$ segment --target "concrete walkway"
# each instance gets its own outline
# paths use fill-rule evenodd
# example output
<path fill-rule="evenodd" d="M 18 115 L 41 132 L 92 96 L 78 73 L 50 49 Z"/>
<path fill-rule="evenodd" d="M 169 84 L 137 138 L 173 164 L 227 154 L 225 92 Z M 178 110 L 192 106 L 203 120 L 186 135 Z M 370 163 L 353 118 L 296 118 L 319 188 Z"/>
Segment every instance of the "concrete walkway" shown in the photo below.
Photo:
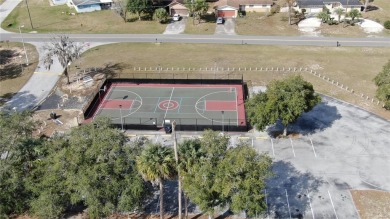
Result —
<path fill-rule="evenodd" d="M 64 69 L 58 61 L 57 57 L 53 57 L 53 63 L 50 69 L 46 69 L 41 59 L 46 53 L 45 48 L 44 50 L 45 43 L 36 42 L 32 42 L 26 41 L 26 43 L 30 43 L 34 45 L 37 49 L 40 58 L 37 67 L 32 75 L 26 84 L 22 87 L 20 91 L 12 97 L 10 101 L 7 102 L 3 108 L 11 110 L 21 111 L 23 110 L 32 109 L 44 101 L 46 97 L 50 94 L 51 90 L 55 87 L 62 74 Z M 0 7 L 0 23 L 4 21 L 4 20 L 11 12 L 22 0 L 6 0 Z M 96 42 L 94 43 L 88 43 L 88 47 L 84 47 L 84 51 L 95 46 L 105 44 Z M 0 28 L 0 32 L 2 36 L 6 35 L 11 33 Z"/>

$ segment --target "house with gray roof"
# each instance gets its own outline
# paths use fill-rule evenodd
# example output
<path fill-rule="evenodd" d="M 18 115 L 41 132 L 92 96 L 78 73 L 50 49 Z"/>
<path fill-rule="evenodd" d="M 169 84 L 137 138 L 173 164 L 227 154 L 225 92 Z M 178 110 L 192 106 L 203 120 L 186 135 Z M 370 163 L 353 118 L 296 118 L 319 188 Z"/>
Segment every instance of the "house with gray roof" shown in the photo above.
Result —
<path fill-rule="evenodd" d="M 67 4 L 71 7 L 74 7 L 77 12 L 80 13 L 87 12 L 98 11 L 104 9 L 110 9 L 112 5 L 112 0 L 69 0 Z"/>
<path fill-rule="evenodd" d="M 324 7 L 325 7 L 331 11 L 332 11 L 337 8 L 342 8 L 347 12 L 348 12 L 354 9 L 359 9 L 357 10 L 361 11 L 363 7 L 363 4 L 358 0 L 297 0 L 296 3 L 296 7 L 293 8 L 301 12 L 303 8 L 304 10 L 305 8 L 306 12 L 317 13 L 322 11 Z"/>

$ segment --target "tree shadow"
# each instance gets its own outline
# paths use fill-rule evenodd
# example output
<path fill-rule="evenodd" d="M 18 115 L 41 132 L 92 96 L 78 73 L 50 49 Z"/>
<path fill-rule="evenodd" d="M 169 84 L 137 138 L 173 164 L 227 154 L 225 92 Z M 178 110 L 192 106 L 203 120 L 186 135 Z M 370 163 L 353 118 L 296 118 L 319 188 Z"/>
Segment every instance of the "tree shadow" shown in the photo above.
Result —
<path fill-rule="evenodd" d="M 170 181 L 165 181 L 164 184 L 164 212 L 167 213 L 173 214 L 177 214 L 178 208 L 178 184 L 177 180 L 174 180 Z M 159 208 L 159 190 L 157 185 L 152 192 L 154 194 L 151 198 L 147 200 L 144 206 L 144 212 L 150 214 L 150 213 L 157 214 L 158 214 L 160 209 Z M 189 201 L 188 202 L 188 212 L 190 213 L 194 213 L 196 206 L 195 204 Z M 183 215 L 184 213 L 184 193 L 181 194 L 183 195 L 182 199 Z"/>
<path fill-rule="evenodd" d="M 329 104 L 325 102 L 321 102 L 321 103 L 314 107 L 310 112 L 304 113 L 292 124 L 288 125 L 288 133 L 298 133 L 304 135 L 308 135 L 323 131 L 328 128 L 332 126 L 335 121 L 341 119 L 341 115 L 338 112 L 337 107 L 328 105 Z M 268 128 L 267 131 L 272 137 L 276 133 L 281 133 L 284 127 L 279 120 L 276 124 Z"/>
<path fill-rule="evenodd" d="M 6 103 L 4 107 L 5 110 L 14 110 L 18 111 L 29 110 L 33 109 L 37 103 L 37 99 L 36 96 L 26 91 L 22 91 L 24 92 L 19 92 L 14 95 L 11 100 Z"/>
<path fill-rule="evenodd" d="M 4 65 L 10 62 L 12 58 L 19 55 L 20 54 L 16 52 L 16 51 L 8 49 L 4 49 L 6 50 L 0 50 L 0 65 Z"/>
<path fill-rule="evenodd" d="M 123 63 L 114 63 L 116 64 L 111 63 L 107 63 L 103 66 L 105 67 L 87 69 L 86 71 L 90 72 L 91 77 L 93 77 L 97 74 L 104 74 L 105 76 L 105 78 L 112 78 L 114 77 L 120 72 L 124 69 L 127 68 L 127 65 Z"/>
<path fill-rule="evenodd" d="M 215 23 L 217 18 L 216 19 L 215 14 L 204 14 L 206 15 L 202 15 L 200 21 L 200 23 Z"/>
<path fill-rule="evenodd" d="M 367 8 L 367 12 L 372 11 L 378 10 L 379 8 L 379 7 L 372 5 L 368 5 Z"/>
<path fill-rule="evenodd" d="M 275 214 L 275 218 L 289 218 L 290 212 L 292 218 L 303 218 L 310 205 L 310 201 L 308 195 L 308 193 L 318 192 L 320 186 L 325 183 L 323 180 L 315 178 L 311 173 L 303 173 L 297 170 L 291 163 L 283 161 L 278 161 L 273 164 L 272 169 L 274 176 L 266 181 L 266 189 L 268 209 L 268 213 Z"/>
<path fill-rule="evenodd" d="M 22 75 L 23 71 L 23 70 L 20 64 L 11 63 L 4 66 L 4 68 L 1 68 L 0 71 L 0 81 L 17 78 L 18 77 Z"/>

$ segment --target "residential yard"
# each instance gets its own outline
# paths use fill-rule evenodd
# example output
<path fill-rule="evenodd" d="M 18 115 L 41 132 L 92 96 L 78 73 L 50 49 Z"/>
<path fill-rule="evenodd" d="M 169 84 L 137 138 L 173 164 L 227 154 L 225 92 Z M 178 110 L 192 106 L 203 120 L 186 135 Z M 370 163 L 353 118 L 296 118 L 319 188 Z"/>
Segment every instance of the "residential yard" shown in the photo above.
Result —
<path fill-rule="evenodd" d="M 236 18 L 236 26 L 235 30 L 237 34 L 244 35 L 255 35 L 272 36 L 279 35 L 286 36 L 299 35 L 301 34 L 299 30 L 297 25 L 288 25 L 288 13 L 277 13 L 271 16 L 267 16 L 267 13 L 257 13 L 251 12 L 246 14 L 246 16 Z"/>
<path fill-rule="evenodd" d="M 161 24 L 156 21 L 140 20 L 134 15 L 128 14 L 128 22 L 125 23 L 123 19 L 112 10 L 105 10 L 88 13 L 83 13 L 77 14 L 75 10 L 65 5 L 57 6 L 50 6 L 49 0 L 30 0 L 28 1 L 34 29 L 31 28 L 30 22 L 25 1 L 22 1 L 10 14 L 0 26 L 7 31 L 18 32 L 18 27 L 23 24 L 26 26 L 21 30 L 24 32 L 28 32 L 35 31 L 41 33 L 49 32 L 84 33 L 135 33 L 133 34 L 144 33 L 148 34 L 157 33 L 161 33 L 166 29 L 166 24 Z M 71 15 L 68 13 L 76 13 L 75 15 Z M 9 23 L 13 26 L 8 27 Z"/>
<path fill-rule="evenodd" d="M 189 34 L 214 34 L 216 27 L 216 18 L 214 14 L 210 14 L 202 17 L 202 18 L 199 24 L 198 21 L 193 21 L 192 17 L 189 17 L 187 20 L 186 28 L 184 33 Z"/>
<path fill-rule="evenodd" d="M 390 207 L 389 202 L 390 204 L 390 193 L 388 192 L 373 190 L 352 190 L 351 193 L 357 210 L 361 219 L 370 219 L 374 218 L 383 219 L 389 217 Z"/>
<path fill-rule="evenodd" d="M 0 54 L 1 58 L 0 69 L 0 106 L 4 103 L 5 99 L 11 98 L 16 92 L 20 90 L 29 79 L 33 73 L 38 63 L 38 54 L 34 46 L 29 44 L 25 44 L 28 56 L 29 62 L 29 67 L 23 66 L 23 69 L 20 63 L 25 64 L 26 61 L 23 49 L 22 43 L 5 43 L 1 42 L 0 45 Z"/>
<path fill-rule="evenodd" d="M 243 68 L 278 67 L 300 67 L 312 69 L 350 88 L 355 90 L 355 95 L 309 73 L 302 73 L 305 79 L 313 83 L 317 91 L 353 103 L 390 119 L 390 112 L 384 110 L 379 106 L 360 97 L 361 92 L 370 97 L 375 97 L 376 87 L 372 80 L 382 69 L 382 67 L 390 57 L 390 50 L 386 48 L 362 48 L 330 47 L 307 47 L 301 46 L 297 47 L 242 45 L 180 44 L 165 43 L 161 44 L 143 43 L 120 43 L 93 48 L 81 57 L 82 68 L 103 68 L 105 72 L 118 73 L 133 72 L 134 67 L 150 67 L 155 68 L 159 65 L 164 68 L 178 67 L 183 68 L 211 68 L 215 65 L 220 68 L 236 68 L 235 72 L 222 72 L 226 74 L 244 74 L 244 79 L 255 85 L 265 85 L 272 80 L 284 77 L 287 73 L 266 71 L 237 71 L 238 67 Z M 191 73 L 193 71 L 175 71 L 174 74 Z M 71 73 L 76 69 L 72 64 Z M 165 57 L 176 57 L 171 59 Z"/>

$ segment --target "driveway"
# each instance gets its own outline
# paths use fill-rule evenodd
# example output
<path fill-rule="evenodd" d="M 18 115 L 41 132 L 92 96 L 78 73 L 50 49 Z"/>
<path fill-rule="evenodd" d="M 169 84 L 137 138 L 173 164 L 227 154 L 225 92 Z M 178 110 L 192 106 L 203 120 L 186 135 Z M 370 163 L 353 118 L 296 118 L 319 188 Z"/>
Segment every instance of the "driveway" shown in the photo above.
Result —
<path fill-rule="evenodd" d="M 227 18 L 224 23 L 223 25 L 219 24 L 216 25 L 216 27 L 215 34 L 230 35 L 234 35 L 236 34 L 234 28 L 235 30 L 235 21 L 231 18 Z"/>
<path fill-rule="evenodd" d="M 187 22 L 187 18 L 185 17 L 181 17 L 180 21 L 172 21 L 167 25 L 166 29 L 163 34 L 180 34 L 184 32 L 186 23 Z"/>

